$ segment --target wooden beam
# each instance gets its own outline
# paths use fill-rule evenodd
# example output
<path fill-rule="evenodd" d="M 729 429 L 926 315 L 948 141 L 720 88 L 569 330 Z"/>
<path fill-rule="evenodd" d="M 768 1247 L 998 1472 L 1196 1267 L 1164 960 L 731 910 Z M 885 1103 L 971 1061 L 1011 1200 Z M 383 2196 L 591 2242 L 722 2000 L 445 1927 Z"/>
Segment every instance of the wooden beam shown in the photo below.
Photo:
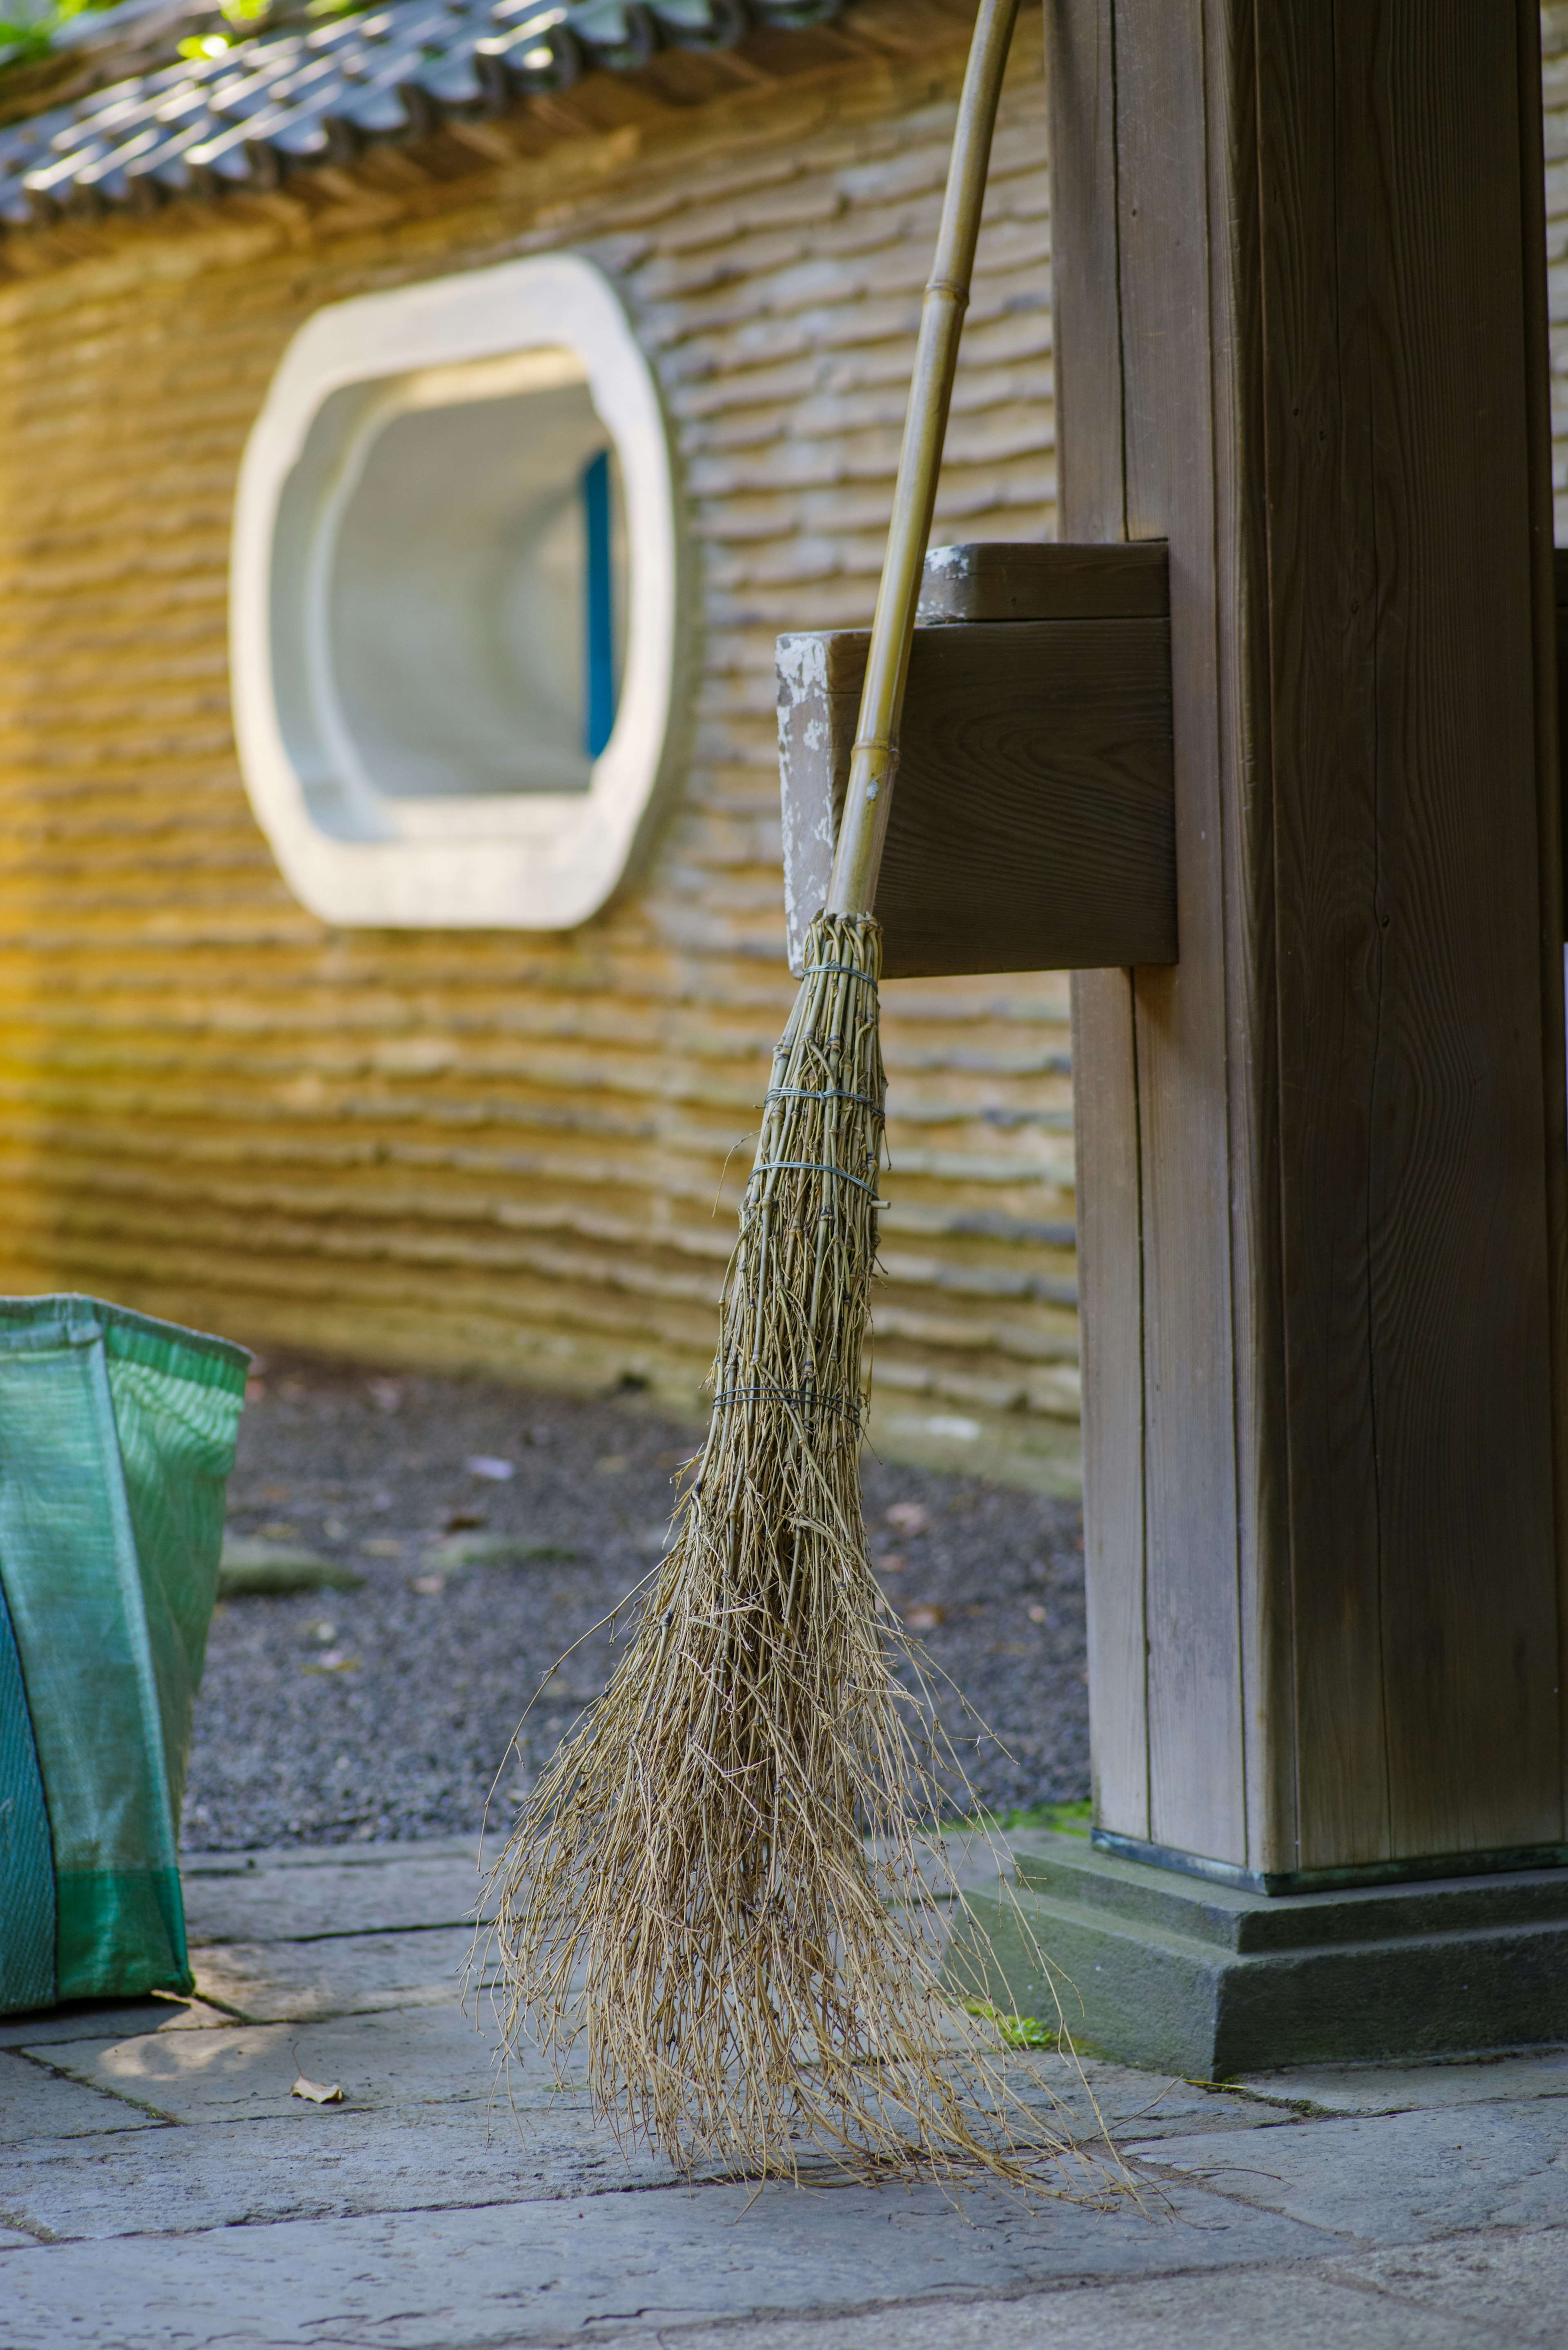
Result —
<path fill-rule="evenodd" d="M 1556 547 L 1553 551 L 1556 675 L 1561 818 L 1560 845 L 1564 874 L 1563 902 L 1563 933 L 1568 940 L 1568 547 Z"/>
<path fill-rule="evenodd" d="M 1278 1883 L 1468 1855 L 1471 1865 L 1560 1848 L 1564 1835 L 1559 1430 L 1563 1426 L 1563 914 L 1552 712 L 1537 682 L 1551 625 L 1549 445 L 1545 437 L 1538 21 L 1530 0 L 1051 0 L 1059 441 L 1064 525 L 1077 536 L 1168 540 L 1180 964 L 1075 982 L 1093 1719 L 1102 1829 Z"/>
<path fill-rule="evenodd" d="M 941 621 L 917 628 L 902 727 L 898 782 L 875 910 L 884 928 L 884 971 L 891 977 L 1173 962 L 1177 954 L 1168 634 L 1163 546 L 1084 549 L 1038 546 L 940 549 L 929 561 L 923 609 Z M 779 711 L 786 894 L 792 967 L 799 971 L 807 925 L 826 897 L 870 639 L 863 630 L 784 636 L 779 642 Z"/>
<path fill-rule="evenodd" d="M 932 549 L 927 559 L 917 619 L 927 624 L 1092 619 L 1105 619 L 1168 618 L 1169 610 L 1168 547 L 1161 539 L 1133 546 L 1077 545 L 1048 542 L 1008 542 L 958 545 Z"/>

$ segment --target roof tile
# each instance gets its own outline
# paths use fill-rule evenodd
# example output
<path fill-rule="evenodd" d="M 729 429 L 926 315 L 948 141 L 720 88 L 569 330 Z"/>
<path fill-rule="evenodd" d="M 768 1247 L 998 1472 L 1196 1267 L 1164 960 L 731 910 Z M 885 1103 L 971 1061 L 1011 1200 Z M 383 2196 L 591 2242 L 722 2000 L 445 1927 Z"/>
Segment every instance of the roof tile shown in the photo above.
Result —
<path fill-rule="evenodd" d="M 708 53 L 735 47 L 755 30 L 805 32 L 837 16 L 844 0 L 391 0 L 391 5 L 303 26 L 297 21 L 256 34 L 221 56 L 182 57 L 0 129 L 0 223 L 18 230 L 71 210 L 144 207 L 162 195 L 275 188 L 291 168 L 347 161 L 361 144 L 431 137 L 445 116 L 471 117 L 573 87 L 587 73 L 639 74 L 653 65 L 661 47 Z M 182 27 L 177 16 L 167 25 L 171 41 Z"/>

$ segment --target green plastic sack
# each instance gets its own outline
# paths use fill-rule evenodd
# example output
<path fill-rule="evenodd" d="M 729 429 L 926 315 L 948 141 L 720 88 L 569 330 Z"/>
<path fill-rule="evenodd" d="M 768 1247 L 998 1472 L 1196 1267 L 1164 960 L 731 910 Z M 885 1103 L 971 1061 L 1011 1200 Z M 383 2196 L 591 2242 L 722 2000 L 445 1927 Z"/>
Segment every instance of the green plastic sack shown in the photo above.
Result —
<path fill-rule="evenodd" d="M 176 1850 L 193 1707 L 216 1591 L 225 1503 L 249 1357 L 243 1348 L 78 1295 L 0 1300 L 0 2014 L 74 2000 L 192 1989 Z"/>

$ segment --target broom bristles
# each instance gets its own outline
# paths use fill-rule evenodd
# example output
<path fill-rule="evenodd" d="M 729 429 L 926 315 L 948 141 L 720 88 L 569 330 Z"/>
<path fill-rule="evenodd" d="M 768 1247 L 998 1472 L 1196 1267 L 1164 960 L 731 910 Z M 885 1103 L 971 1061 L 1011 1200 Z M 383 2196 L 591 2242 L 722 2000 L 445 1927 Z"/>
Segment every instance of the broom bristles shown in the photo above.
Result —
<path fill-rule="evenodd" d="M 779 1048 L 724 1293 L 711 1427 L 634 1637 L 604 1693 L 561 1746 L 521 1814 L 494 1876 L 506 2045 L 528 2030 L 560 2060 L 583 2034 L 595 2104 L 628 2138 L 659 2145 L 684 2165 L 719 2157 L 763 2174 L 794 2173 L 803 2144 L 891 2164 L 1015 2171 L 1022 2152 L 1061 2151 L 1061 2140 L 1012 2096 L 989 2033 L 939 1990 L 927 1887 L 942 1871 L 940 1776 L 958 1773 L 934 1716 L 896 1676 L 909 1649 L 872 1575 L 861 1508 L 862 1358 L 876 1258 L 884 1092 L 877 1016 L 880 931 L 869 916 L 820 917 L 810 932 L 805 979 Z"/>

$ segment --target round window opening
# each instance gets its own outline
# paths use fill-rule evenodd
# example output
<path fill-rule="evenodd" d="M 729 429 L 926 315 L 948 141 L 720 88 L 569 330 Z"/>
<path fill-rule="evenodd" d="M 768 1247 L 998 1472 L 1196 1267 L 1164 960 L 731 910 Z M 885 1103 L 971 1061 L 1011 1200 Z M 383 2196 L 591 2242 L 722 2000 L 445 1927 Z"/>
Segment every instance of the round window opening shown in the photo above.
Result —
<path fill-rule="evenodd" d="M 663 419 L 647 364 L 608 282 L 576 256 L 554 256 L 337 306 L 312 319 L 286 356 L 247 451 L 236 516 L 233 607 L 235 711 L 245 782 L 288 880 L 309 906 L 334 920 L 565 928 L 592 913 L 621 879 L 652 818 L 666 756 L 678 608 L 671 476 Z"/>

